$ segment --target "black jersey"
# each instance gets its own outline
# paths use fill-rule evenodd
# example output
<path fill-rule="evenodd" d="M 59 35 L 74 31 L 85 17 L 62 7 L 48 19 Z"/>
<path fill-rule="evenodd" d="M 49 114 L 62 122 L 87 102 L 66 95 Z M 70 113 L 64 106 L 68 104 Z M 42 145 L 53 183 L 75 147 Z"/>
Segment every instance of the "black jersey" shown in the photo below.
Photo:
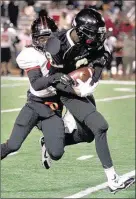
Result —
<path fill-rule="evenodd" d="M 59 69 L 60 72 L 60 70 L 63 72 L 67 74 L 80 67 L 85 66 L 91 65 L 92 67 L 96 68 L 95 76 L 97 76 L 97 82 L 99 78 L 102 70 L 102 69 L 110 64 L 111 56 L 110 52 L 107 46 L 106 47 L 105 43 L 101 49 L 93 50 L 89 49 L 87 45 L 79 44 L 81 43 L 74 44 L 70 36 L 70 34 L 73 29 L 69 29 L 71 30 L 60 31 L 55 33 L 55 35 L 60 41 L 60 48 L 58 52 L 54 55 L 52 55 L 52 58 L 56 65 L 63 65 L 63 68 Z M 55 46 L 55 44 L 51 43 L 52 46 Z M 100 74 L 97 74 L 97 70 L 98 72 Z M 99 67 L 99 71 L 98 69 Z"/>

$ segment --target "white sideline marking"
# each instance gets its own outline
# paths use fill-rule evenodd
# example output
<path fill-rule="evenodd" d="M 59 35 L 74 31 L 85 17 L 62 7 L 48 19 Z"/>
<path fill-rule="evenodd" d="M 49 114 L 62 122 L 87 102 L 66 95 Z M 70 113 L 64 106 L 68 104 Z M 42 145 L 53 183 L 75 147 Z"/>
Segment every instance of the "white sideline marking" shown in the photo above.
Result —
<path fill-rule="evenodd" d="M 11 153 L 7 156 L 12 156 L 17 154 L 19 152 L 14 152 L 12 153 Z"/>
<path fill-rule="evenodd" d="M 63 198 L 81 198 L 85 196 L 94 192 L 96 192 L 102 189 L 104 189 L 108 186 L 106 181 L 105 183 L 103 183 L 94 187 L 91 187 L 77 193 L 73 195 L 65 197 Z M 131 177 L 135 176 L 135 170 L 132 171 L 121 176 L 124 177 Z"/>
<path fill-rule="evenodd" d="M 5 87 L 3 88 L 8 88 L 22 86 L 27 85 L 27 83 L 20 83 L 16 84 L 3 84 L 2 83 L 1 88 Z"/>
<path fill-rule="evenodd" d="M 114 88 L 115 92 L 116 91 L 129 92 L 135 92 L 135 89 L 131 88 Z"/>
<path fill-rule="evenodd" d="M 79 160 L 83 160 L 88 159 L 94 157 L 94 155 L 86 155 L 82 156 L 76 159 Z"/>
<path fill-rule="evenodd" d="M 101 102 L 106 101 L 110 101 L 122 99 L 132 98 L 136 96 L 134 95 L 126 95 L 124 96 L 120 96 L 108 98 L 98 99 L 96 99 L 96 102 L 100 102 L 103 101 Z M 20 111 L 22 109 L 20 108 L 17 108 L 13 109 L 1 110 L 1 113 L 12 112 Z"/>

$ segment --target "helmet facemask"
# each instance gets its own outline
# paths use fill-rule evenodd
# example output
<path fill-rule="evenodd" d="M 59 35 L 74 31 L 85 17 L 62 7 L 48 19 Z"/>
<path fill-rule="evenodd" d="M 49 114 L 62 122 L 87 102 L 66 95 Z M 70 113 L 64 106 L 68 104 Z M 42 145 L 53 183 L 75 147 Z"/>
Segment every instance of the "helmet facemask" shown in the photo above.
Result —
<path fill-rule="evenodd" d="M 89 49 L 96 49 L 100 48 L 103 44 L 105 40 L 106 36 L 106 28 L 104 27 L 100 27 L 102 28 L 100 32 L 100 30 L 97 30 L 89 29 L 84 26 L 80 26 L 79 28 L 76 28 L 76 31 L 81 43 L 82 43 L 88 46 Z"/>
<path fill-rule="evenodd" d="M 75 29 L 78 36 L 80 40 L 80 44 L 81 43 L 88 46 L 88 49 L 98 49 L 102 47 L 104 43 L 106 36 L 106 30 L 105 23 L 104 19 L 100 13 L 95 10 L 90 8 L 85 8 L 87 9 L 82 9 L 75 17 L 72 24 Z"/>
<path fill-rule="evenodd" d="M 46 35 L 42 34 L 44 35 L 32 35 L 33 44 L 38 48 L 41 50 L 43 50 L 43 48 L 44 48 L 46 43 L 49 38 L 50 38 L 51 34 L 44 34 Z"/>

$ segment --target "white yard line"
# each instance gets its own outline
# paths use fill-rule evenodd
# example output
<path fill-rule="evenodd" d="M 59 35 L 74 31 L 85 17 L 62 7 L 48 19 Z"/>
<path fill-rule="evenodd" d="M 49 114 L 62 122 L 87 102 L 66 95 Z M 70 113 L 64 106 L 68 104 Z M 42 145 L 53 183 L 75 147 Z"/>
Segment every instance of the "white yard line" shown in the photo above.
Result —
<path fill-rule="evenodd" d="M 18 97 L 21 98 L 25 99 L 27 96 L 26 95 L 22 95 Z"/>
<path fill-rule="evenodd" d="M 129 85 L 135 85 L 135 81 L 127 81 L 113 80 L 101 80 L 99 81 L 103 84 L 114 84 Z M 20 80 L 24 81 L 28 81 L 28 77 L 11 77 L 13 76 L 9 77 L 11 76 L 3 77 L 2 75 L 1 80 L 11 80 L 16 81 L 16 80 L 20 81 Z"/>
<path fill-rule="evenodd" d="M 136 96 L 134 95 L 126 95 L 124 96 L 119 96 L 106 98 L 100 99 L 96 99 L 96 103 L 97 102 L 110 101 L 124 99 L 133 98 Z"/>
<path fill-rule="evenodd" d="M 79 160 L 84 160 L 89 159 L 95 156 L 93 155 L 86 155 L 82 156 L 76 159 Z"/>
<path fill-rule="evenodd" d="M 1 110 L 1 114 L 2 113 L 15 112 L 22 110 L 21 109 L 21 108 L 17 108 L 13 109 Z"/>
<path fill-rule="evenodd" d="M 63 198 L 81 198 L 90 194 L 94 192 L 96 192 L 102 189 L 105 189 L 107 186 L 107 182 L 100 184 L 94 187 L 91 187 L 77 193 L 73 195 L 65 197 Z M 135 170 L 132 171 L 121 176 L 124 177 L 131 177 L 135 176 Z"/>
<path fill-rule="evenodd" d="M 103 84 L 114 84 L 127 85 L 135 85 L 135 81 L 125 81 L 111 80 L 100 80 L 100 83 Z"/>
<path fill-rule="evenodd" d="M 15 87 L 29 85 L 26 83 L 20 83 L 16 84 L 3 84 L 2 83 L 1 88 L 8 88 Z"/>
<path fill-rule="evenodd" d="M 110 101 L 124 99 L 133 98 L 136 96 L 134 95 L 124 95 L 126 96 L 121 96 L 106 98 L 100 99 L 96 99 L 96 103 L 97 102 Z M 20 111 L 22 109 L 20 108 L 17 108 L 13 109 L 1 110 L 1 113 L 14 112 Z"/>
<path fill-rule="evenodd" d="M 11 77 L 13 76 L 9 77 L 11 76 L 3 77 L 2 75 L 1 80 L 8 80 L 17 81 L 15 80 L 21 81 L 19 80 L 24 81 L 28 81 L 28 77 Z"/>
<path fill-rule="evenodd" d="M 118 91 L 121 92 L 119 91 L 124 92 L 135 92 L 135 89 L 131 88 L 114 88 L 115 91 Z"/>

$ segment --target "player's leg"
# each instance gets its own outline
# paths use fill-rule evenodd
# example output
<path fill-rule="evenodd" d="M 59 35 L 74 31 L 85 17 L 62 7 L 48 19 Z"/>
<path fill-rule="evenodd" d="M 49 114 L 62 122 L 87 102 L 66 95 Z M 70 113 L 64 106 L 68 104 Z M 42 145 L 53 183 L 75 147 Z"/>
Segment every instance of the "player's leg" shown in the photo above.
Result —
<path fill-rule="evenodd" d="M 108 185 L 112 193 L 115 193 L 120 190 L 128 187 L 136 181 L 134 180 L 136 179 L 127 177 L 123 178 L 119 177 L 116 172 L 113 165 L 112 160 L 109 149 L 107 139 L 107 134 L 108 126 L 107 122 L 103 116 L 97 111 L 95 111 L 89 115 L 84 119 L 84 123 L 90 128 L 93 133 L 95 137 L 95 144 L 97 153 L 99 158 L 101 162 L 108 180 Z"/>
<path fill-rule="evenodd" d="M 69 111 L 66 111 L 63 117 L 64 124 L 65 128 L 65 146 L 70 145 L 77 144 L 83 142 L 92 142 L 94 139 L 94 135 L 91 131 L 90 133 L 90 129 L 86 127 L 86 126 L 82 124 L 78 121 L 71 115 Z M 51 158 L 47 151 L 46 146 L 44 141 L 44 137 L 43 136 L 40 140 L 40 142 L 42 150 L 42 163 L 45 168 L 48 169 L 51 167 Z M 41 131 L 41 120 L 39 124 L 38 122 L 38 127 Z"/>
<path fill-rule="evenodd" d="M 70 145 L 77 144 L 83 142 L 91 143 L 94 139 L 94 135 L 90 129 L 80 122 L 74 118 L 76 123 L 77 128 L 75 129 L 73 129 L 72 133 L 65 133 L 65 146 Z"/>
<path fill-rule="evenodd" d="M 2 48 L 2 58 L 1 63 L 2 61 L 2 66 L 4 74 L 4 75 L 8 75 L 9 71 L 9 67 L 8 67 L 10 63 L 11 65 L 11 53 L 10 48 L 4 48 L 6 49 Z"/>
<path fill-rule="evenodd" d="M 78 98 L 73 98 L 61 97 L 61 99 L 63 103 L 76 119 L 87 126 L 93 133 L 95 137 L 95 144 L 97 153 L 100 160 L 105 171 L 106 175 L 108 179 L 109 185 L 110 187 L 113 192 L 119 190 L 117 189 L 122 189 L 126 188 L 126 184 L 124 183 L 128 180 L 123 179 L 123 181 L 119 178 L 114 169 L 107 141 L 107 136 L 108 124 L 104 117 L 98 112 L 92 102 L 85 99 Z M 130 181 L 129 184 L 131 183 Z"/>
<path fill-rule="evenodd" d="M 86 142 L 91 143 L 94 139 L 94 135 L 92 131 L 83 123 L 78 121 L 77 119 L 73 117 L 73 121 L 74 119 L 73 124 L 75 121 L 77 128 L 78 129 L 74 129 L 72 133 L 73 134 L 65 134 L 65 145 L 78 144 L 76 143 Z M 96 107 L 96 105 L 95 100 L 93 96 L 89 96 L 88 98 L 95 107 Z"/>
<path fill-rule="evenodd" d="M 64 141 L 65 137 L 64 130 L 65 132 L 64 126 L 64 122 L 63 124 L 62 118 L 57 115 L 54 115 L 48 118 L 43 120 L 42 123 L 42 131 L 44 135 L 44 138 L 46 149 L 48 152 L 48 153 L 53 160 L 59 160 L 62 156 L 64 152 Z"/>
<path fill-rule="evenodd" d="M 26 138 L 32 129 L 36 124 L 38 119 L 38 114 L 26 104 L 22 109 L 19 114 L 15 122 L 13 129 L 9 138 L 5 143 L 1 144 L 1 159 L 5 158 L 7 155 L 18 150 L 20 150 L 19 149 Z"/>
<path fill-rule="evenodd" d="M 95 137 L 96 149 L 97 152 L 103 167 L 108 168 L 112 166 L 112 161 L 110 155 L 108 146 L 107 142 L 106 133 L 108 129 L 108 125 L 106 121 L 103 116 L 99 113 L 97 112 L 96 108 L 92 103 L 91 101 L 88 101 L 85 99 L 82 100 L 81 98 L 67 99 L 63 98 L 62 101 L 76 119 L 83 124 L 85 124 L 93 133 Z"/>

